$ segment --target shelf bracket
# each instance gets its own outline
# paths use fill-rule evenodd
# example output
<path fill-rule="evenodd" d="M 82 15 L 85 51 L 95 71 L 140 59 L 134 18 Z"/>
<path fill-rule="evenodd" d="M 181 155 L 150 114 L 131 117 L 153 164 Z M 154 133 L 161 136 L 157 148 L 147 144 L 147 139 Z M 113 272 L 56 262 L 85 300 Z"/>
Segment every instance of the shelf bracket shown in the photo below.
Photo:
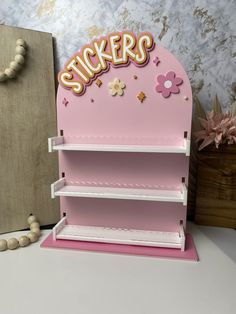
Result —
<path fill-rule="evenodd" d="M 182 186 L 183 202 L 183 205 L 186 206 L 187 206 L 187 193 L 188 195 L 187 191 L 187 187 L 185 183 L 183 183 Z"/>
<path fill-rule="evenodd" d="M 183 221 L 180 221 L 180 229 L 179 233 L 181 246 L 181 251 L 184 251 L 185 249 L 185 234 L 183 225 Z"/>
<path fill-rule="evenodd" d="M 190 145 L 191 141 L 189 139 L 185 138 L 184 139 L 184 146 L 186 150 L 186 156 L 190 156 Z"/>
<path fill-rule="evenodd" d="M 55 145 L 59 145 L 64 143 L 64 137 L 62 136 L 56 136 L 58 137 L 54 137 L 48 138 L 48 152 L 50 153 L 54 152 L 53 146 L 54 147 Z"/>
<path fill-rule="evenodd" d="M 56 197 L 55 192 L 59 190 L 64 186 L 66 182 L 65 178 L 62 178 L 60 179 L 55 182 L 51 184 L 51 198 L 55 199 L 54 198 Z"/>
<path fill-rule="evenodd" d="M 67 222 L 66 217 L 64 217 L 53 227 L 52 231 L 53 235 L 53 240 L 55 241 L 57 237 L 57 234 L 63 229 Z"/>

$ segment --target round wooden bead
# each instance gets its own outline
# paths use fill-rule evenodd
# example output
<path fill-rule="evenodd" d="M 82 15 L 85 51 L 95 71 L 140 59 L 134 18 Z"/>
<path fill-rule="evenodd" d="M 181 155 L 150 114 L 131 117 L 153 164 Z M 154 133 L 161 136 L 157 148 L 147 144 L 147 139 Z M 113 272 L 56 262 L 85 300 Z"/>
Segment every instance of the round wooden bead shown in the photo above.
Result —
<path fill-rule="evenodd" d="M 40 228 L 40 226 L 38 222 L 34 222 L 30 224 L 30 229 L 32 230 L 34 228 Z"/>
<path fill-rule="evenodd" d="M 19 246 L 22 247 L 28 246 L 30 242 L 30 239 L 26 236 L 22 236 L 18 239 L 19 243 Z"/>
<path fill-rule="evenodd" d="M 7 241 L 5 239 L 1 239 L 0 242 L 0 251 L 5 251 L 7 248 Z"/>
<path fill-rule="evenodd" d="M 35 233 L 36 233 L 38 237 L 41 235 L 41 230 L 38 228 L 34 227 L 30 230 Z"/>
<path fill-rule="evenodd" d="M 23 64 L 25 60 L 24 56 L 23 56 L 20 54 L 16 54 L 15 57 L 15 61 L 21 64 Z"/>
<path fill-rule="evenodd" d="M 17 248 L 18 248 L 19 244 L 18 240 L 16 238 L 12 238 L 8 240 L 7 241 L 7 245 L 8 249 L 13 250 Z"/>
<path fill-rule="evenodd" d="M 6 80 L 7 78 L 6 74 L 4 72 L 0 72 L 0 82 L 2 82 Z"/>
<path fill-rule="evenodd" d="M 27 220 L 29 225 L 30 225 L 35 222 L 37 222 L 37 220 L 36 216 L 32 215 L 31 214 L 28 218 L 28 220 Z"/>
<path fill-rule="evenodd" d="M 17 71 L 21 68 L 21 64 L 15 61 L 11 61 L 13 62 L 10 62 L 10 69 L 15 70 L 13 71 Z"/>
<path fill-rule="evenodd" d="M 37 241 L 38 239 L 38 237 L 36 233 L 31 231 L 27 234 L 27 236 L 29 239 L 31 243 L 33 243 Z"/>
<path fill-rule="evenodd" d="M 24 55 L 26 54 L 26 51 L 24 47 L 22 46 L 16 46 L 16 49 L 15 50 L 17 54 Z"/>
<path fill-rule="evenodd" d="M 22 39 L 17 39 L 16 44 L 17 45 L 25 47 L 27 46 L 26 41 Z"/>
<path fill-rule="evenodd" d="M 10 68 L 5 69 L 5 72 L 4 72 L 8 78 L 14 78 L 16 76 L 16 72 L 12 69 Z"/>

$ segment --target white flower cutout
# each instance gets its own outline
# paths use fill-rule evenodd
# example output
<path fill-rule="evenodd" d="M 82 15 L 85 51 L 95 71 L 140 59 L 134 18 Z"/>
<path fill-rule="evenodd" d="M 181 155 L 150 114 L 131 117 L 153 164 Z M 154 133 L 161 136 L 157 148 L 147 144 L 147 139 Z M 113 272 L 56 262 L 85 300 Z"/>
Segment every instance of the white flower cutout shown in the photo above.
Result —
<path fill-rule="evenodd" d="M 117 78 L 116 79 L 115 77 L 113 81 L 108 83 L 108 86 L 110 95 L 115 96 L 117 95 L 122 96 L 124 94 L 124 90 L 123 90 L 126 86 L 124 82 Z"/>

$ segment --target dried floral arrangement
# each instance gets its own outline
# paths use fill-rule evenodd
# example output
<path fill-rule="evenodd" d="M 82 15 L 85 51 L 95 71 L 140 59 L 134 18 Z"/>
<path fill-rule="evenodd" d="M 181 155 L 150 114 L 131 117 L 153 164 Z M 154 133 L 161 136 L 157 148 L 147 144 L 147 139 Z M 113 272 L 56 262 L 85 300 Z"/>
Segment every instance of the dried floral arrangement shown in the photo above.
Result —
<path fill-rule="evenodd" d="M 236 144 L 236 101 L 233 102 L 231 110 L 226 112 L 222 112 L 222 109 L 218 99 L 217 94 L 213 100 L 212 109 L 210 112 L 205 112 L 202 107 L 198 99 L 196 99 L 196 106 L 195 110 L 198 118 L 198 131 L 194 132 L 194 135 L 199 146 L 198 150 L 201 150 L 207 146 L 214 143 L 217 149 L 221 144 Z"/>

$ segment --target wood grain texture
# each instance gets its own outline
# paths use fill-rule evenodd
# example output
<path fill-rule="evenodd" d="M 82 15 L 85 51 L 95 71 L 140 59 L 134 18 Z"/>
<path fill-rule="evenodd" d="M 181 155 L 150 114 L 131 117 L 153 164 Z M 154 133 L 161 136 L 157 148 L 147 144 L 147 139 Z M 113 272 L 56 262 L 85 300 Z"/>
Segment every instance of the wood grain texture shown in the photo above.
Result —
<path fill-rule="evenodd" d="M 222 145 L 218 150 L 213 146 L 208 147 L 203 151 L 198 153 L 199 163 L 198 168 L 197 191 L 195 221 L 200 224 L 225 227 L 236 228 L 236 145 L 230 145 L 226 146 Z"/>
<path fill-rule="evenodd" d="M 56 154 L 47 154 L 47 138 L 56 135 L 55 90 L 53 56 L 52 34 L 0 25 L 0 45 L 1 49 L 0 62 L 0 67 L 3 71 L 14 57 L 16 40 L 21 37 L 27 42 L 28 48 L 25 66 L 16 78 L 0 84 L 0 200 L 0 233 L 23 229 L 28 227 L 26 220 L 28 215 L 33 212 L 37 215 L 42 225 L 55 223 L 59 218 L 59 202 L 50 199 L 50 183 L 56 180 L 58 175 Z"/>
<path fill-rule="evenodd" d="M 188 220 L 194 220 L 195 209 L 196 205 L 196 188 L 197 168 L 197 160 L 196 155 L 197 157 L 197 148 L 193 138 L 191 140 L 191 150 L 189 166 L 189 170 L 188 187 L 188 195 L 187 212 L 187 216 Z"/>

